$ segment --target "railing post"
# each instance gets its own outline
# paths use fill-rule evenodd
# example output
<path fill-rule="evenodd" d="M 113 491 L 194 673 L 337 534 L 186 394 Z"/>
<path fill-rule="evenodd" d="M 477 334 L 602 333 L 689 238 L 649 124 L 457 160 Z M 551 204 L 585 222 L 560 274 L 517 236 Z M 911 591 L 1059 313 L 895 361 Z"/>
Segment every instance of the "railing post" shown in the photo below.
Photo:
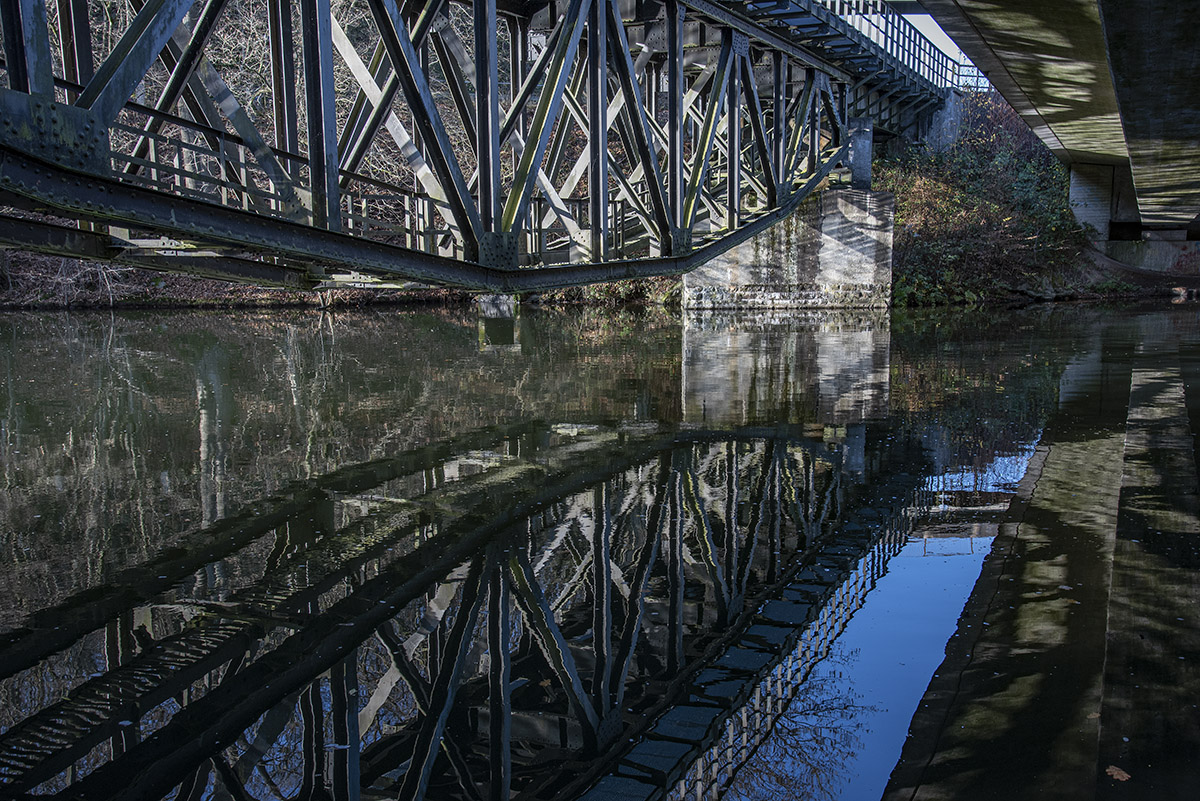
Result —
<path fill-rule="evenodd" d="M 505 17 L 510 39 L 509 57 L 510 61 L 510 100 L 517 97 L 526 76 L 528 56 L 528 31 L 529 25 L 527 21 L 511 17 Z M 525 132 L 524 112 L 522 109 L 515 129 L 523 136 Z M 512 169 L 515 170 L 519 161 L 519 156 L 514 148 L 512 155 Z"/>
<path fill-rule="evenodd" d="M 250 177 L 247 159 L 247 150 L 244 144 L 239 144 L 237 150 L 239 162 L 239 174 L 243 188 L 241 192 L 242 198 L 242 207 L 247 210 L 250 208 L 251 202 L 250 190 L 253 185 Z"/>
<path fill-rule="evenodd" d="M 297 153 L 299 148 L 295 63 L 293 48 L 293 29 L 290 0 L 268 0 L 269 49 L 271 66 L 272 96 L 274 115 L 275 143 L 277 147 L 289 153 Z"/>
<path fill-rule="evenodd" d="M 67 80 L 82 86 L 86 85 L 94 75 L 93 53 L 91 43 L 87 4 L 86 0 L 58 0 L 57 5 L 60 34 L 60 51 L 63 63 L 64 76 Z M 77 92 L 69 91 L 66 98 L 72 102 L 77 96 Z"/>
<path fill-rule="evenodd" d="M 776 182 L 783 192 L 785 155 L 787 132 L 786 105 L 788 96 L 787 87 L 790 71 L 787 55 L 776 50 L 773 61 L 773 117 L 772 166 Z"/>
<path fill-rule="evenodd" d="M 683 180 L 684 171 L 683 156 L 684 124 L 682 103 L 683 99 L 683 50 L 682 31 L 684 15 L 684 8 L 678 0 L 667 0 L 666 11 L 667 20 L 668 126 L 668 195 L 671 211 L 673 228 L 680 229 L 683 224 L 682 218 L 684 193 Z M 676 253 L 672 243 L 672 255 Z"/>
<path fill-rule="evenodd" d="M 301 0 L 302 43 L 305 80 L 308 140 L 309 180 L 312 196 L 313 225 L 336 231 L 341 227 L 338 176 L 337 122 L 335 104 L 330 0 Z"/>
<path fill-rule="evenodd" d="M 152 165 L 149 172 L 150 178 L 156 189 L 160 188 L 158 185 L 160 176 L 157 167 L 157 139 L 150 139 L 148 146 L 148 159 Z"/>
<path fill-rule="evenodd" d="M 808 124 L 809 134 L 807 174 L 813 174 L 816 170 L 820 153 L 819 102 L 813 102 L 808 112 Z M 816 71 L 809 67 L 806 71 L 806 84 L 813 87 L 815 93 Z"/>
<path fill-rule="evenodd" d="M 501 214 L 500 134 L 498 54 L 496 50 L 498 20 L 495 0 L 473 0 L 476 107 L 476 149 L 478 180 L 479 208 L 483 234 L 500 230 L 499 221 Z"/>
<path fill-rule="evenodd" d="M 726 219 L 728 229 L 733 232 L 738 226 L 740 221 L 741 155 L 741 130 L 742 124 L 741 109 L 742 105 L 741 98 L 740 61 L 748 60 L 748 45 L 745 38 L 734 34 L 733 62 L 727 82 L 727 95 L 726 102 L 728 119 L 726 132 L 727 158 L 726 189 L 727 210 Z M 743 49 L 747 49 L 747 54 L 742 53 Z"/>

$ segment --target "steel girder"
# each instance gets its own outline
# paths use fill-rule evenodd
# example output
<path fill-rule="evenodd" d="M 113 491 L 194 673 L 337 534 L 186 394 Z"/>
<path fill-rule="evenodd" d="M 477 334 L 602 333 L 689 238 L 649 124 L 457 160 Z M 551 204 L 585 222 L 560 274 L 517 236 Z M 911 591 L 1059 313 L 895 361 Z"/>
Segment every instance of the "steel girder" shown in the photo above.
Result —
<path fill-rule="evenodd" d="M 521 291 L 686 271 L 785 217 L 844 160 L 848 72 L 813 54 L 786 30 L 711 0 L 674 0 L 650 14 L 621 0 L 576 0 L 524 7 L 494 2 L 364 0 L 335 12 L 327 0 L 269 1 L 260 51 L 270 86 L 256 88 L 230 61 L 225 26 L 240 0 L 136 0 L 128 28 L 110 41 L 84 30 L 87 0 L 59 0 L 57 14 L 47 16 L 44 0 L 2 0 L 7 88 L 0 89 L 0 203 L 87 224 L 76 234 L 13 222 L 10 214 L 0 245 L 296 288 L 409 281 L 497 291 Z"/>

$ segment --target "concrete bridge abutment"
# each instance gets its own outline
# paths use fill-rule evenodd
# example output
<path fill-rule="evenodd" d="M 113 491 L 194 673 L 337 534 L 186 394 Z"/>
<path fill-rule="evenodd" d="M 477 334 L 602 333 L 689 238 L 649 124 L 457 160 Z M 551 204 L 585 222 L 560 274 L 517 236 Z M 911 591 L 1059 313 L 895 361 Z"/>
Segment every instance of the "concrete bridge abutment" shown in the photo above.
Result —
<path fill-rule="evenodd" d="M 1094 246 L 1109 257 L 1137 269 L 1183 276 L 1200 275 L 1200 220 L 1186 227 L 1170 228 L 1144 226 L 1140 214 L 1130 165 L 1074 163 L 1070 169 L 1070 203 L 1078 222 L 1088 225 Z"/>
<path fill-rule="evenodd" d="M 778 224 L 683 276 L 683 307 L 691 309 L 885 308 L 890 304 L 894 199 L 892 194 L 852 188 L 824 190 L 805 201 L 796 212 Z"/>

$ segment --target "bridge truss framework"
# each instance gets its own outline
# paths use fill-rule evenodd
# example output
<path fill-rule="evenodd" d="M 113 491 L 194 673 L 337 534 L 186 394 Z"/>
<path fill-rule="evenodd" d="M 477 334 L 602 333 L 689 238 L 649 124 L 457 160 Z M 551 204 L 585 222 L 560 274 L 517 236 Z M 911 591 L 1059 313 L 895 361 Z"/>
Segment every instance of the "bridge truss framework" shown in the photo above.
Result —
<path fill-rule="evenodd" d="M 264 67 L 270 78 L 266 93 L 244 100 L 244 79 L 221 46 L 231 10 L 256 0 L 130 0 L 129 26 L 111 42 L 99 41 L 87 0 L 0 0 L 6 88 L 0 88 L 0 204 L 41 215 L 0 215 L 0 246 L 297 288 L 335 284 L 392 286 L 409 281 L 499 291 L 518 291 L 686 271 L 782 219 L 849 158 L 849 148 L 869 146 L 872 118 L 888 122 L 932 110 L 944 94 L 944 57 L 892 55 L 870 30 L 889 31 L 877 1 L 827 4 L 806 0 L 719 4 L 709 0 L 561 0 L 539 3 L 366 0 L 335 5 L 329 0 L 265 0 Z"/>

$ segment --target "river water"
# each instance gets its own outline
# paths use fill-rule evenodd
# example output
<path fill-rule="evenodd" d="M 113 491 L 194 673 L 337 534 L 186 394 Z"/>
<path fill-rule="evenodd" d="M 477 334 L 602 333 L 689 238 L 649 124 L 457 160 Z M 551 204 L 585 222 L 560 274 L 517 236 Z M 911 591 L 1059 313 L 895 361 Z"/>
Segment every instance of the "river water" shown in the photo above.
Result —
<path fill-rule="evenodd" d="M 1195 503 L 1194 429 L 1200 417 L 1200 329 L 1194 304 L 1131 311 L 1086 307 L 902 315 L 818 312 L 766 315 L 476 309 L 7 315 L 0 318 L 0 794 L 86 798 L 702 799 L 902 798 L 921 786 L 933 797 L 1008 797 L 1020 783 L 1054 788 L 1053 774 L 1087 798 L 1124 788 L 1196 788 L 1194 719 L 1131 712 L 1155 702 L 1183 710 L 1197 679 Z M 1021 780 L 997 770 L 1005 739 L 1033 743 L 1050 759 Z M 1059 677 L 1052 704 L 1021 682 L 1033 674 Z M 1049 643 L 1070 643 L 1031 672 L 1019 659 Z M 1178 608 L 1149 608 L 1158 581 L 1179 599 Z M 1142 655 L 1129 632 L 1154 632 L 1154 654 Z M 1035 724 L 1012 710 L 1045 709 Z"/>

